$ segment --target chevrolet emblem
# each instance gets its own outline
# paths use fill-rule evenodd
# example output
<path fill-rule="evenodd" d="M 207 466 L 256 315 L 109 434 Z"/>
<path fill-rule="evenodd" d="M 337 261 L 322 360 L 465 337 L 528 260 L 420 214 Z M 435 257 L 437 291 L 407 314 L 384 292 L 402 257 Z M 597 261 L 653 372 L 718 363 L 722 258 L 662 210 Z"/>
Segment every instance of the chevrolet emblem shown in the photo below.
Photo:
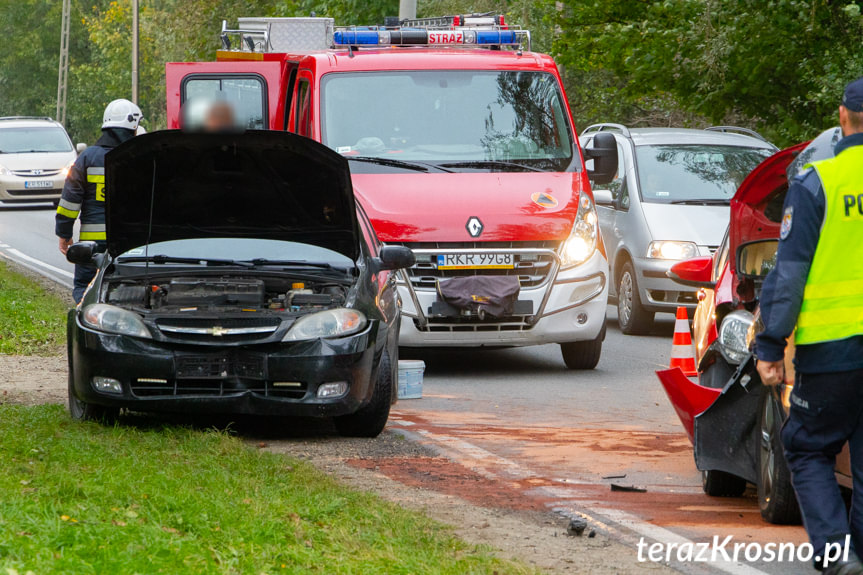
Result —
<path fill-rule="evenodd" d="M 209 334 L 215 337 L 220 337 L 226 335 L 229 331 L 229 330 L 220 326 L 215 326 L 208 330 Z"/>

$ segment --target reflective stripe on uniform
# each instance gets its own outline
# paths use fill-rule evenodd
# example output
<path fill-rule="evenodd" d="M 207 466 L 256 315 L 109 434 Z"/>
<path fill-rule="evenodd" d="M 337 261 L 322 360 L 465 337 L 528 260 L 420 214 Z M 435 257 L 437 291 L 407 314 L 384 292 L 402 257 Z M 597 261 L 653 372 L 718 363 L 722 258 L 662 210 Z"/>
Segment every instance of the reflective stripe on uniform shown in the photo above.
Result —
<path fill-rule="evenodd" d="M 74 203 L 64 199 L 61 199 L 58 204 L 57 213 L 72 219 L 76 219 L 78 217 L 81 207 L 81 203 Z"/>
<path fill-rule="evenodd" d="M 101 202 L 105 201 L 104 195 L 105 179 L 105 171 L 104 167 L 87 167 L 87 182 L 89 183 L 96 184 L 96 191 L 95 200 Z"/>
<path fill-rule="evenodd" d="M 79 238 L 81 241 L 90 240 L 106 240 L 106 228 L 105 224 L 82 223 Z"/>
<path fill-rule="evenodd" d="M 79 241 L 93 241 L 106 240 L 106 232 L 81 232 L 79 235 Z"/>

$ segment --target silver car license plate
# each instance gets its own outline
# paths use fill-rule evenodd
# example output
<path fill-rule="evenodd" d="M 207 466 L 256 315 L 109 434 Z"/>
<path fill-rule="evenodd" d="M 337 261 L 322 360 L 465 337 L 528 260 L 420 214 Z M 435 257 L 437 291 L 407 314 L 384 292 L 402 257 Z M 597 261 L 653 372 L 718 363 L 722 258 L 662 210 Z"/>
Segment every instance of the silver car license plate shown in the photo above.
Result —
<path fill-rule="evenodd" d="M 442 270 L 471 269 L 514 269 L 514 254 L 500 253 L 461 253 L 459 254 L 443 254 L 437 256 L 437 269 Z"/>
<path fill-rule="evenodd" d="M 25 189 L 44 189 L 53 188 L 53 181 L 49 180 L 36 180 L 34 181 L 25 181 Z"/>

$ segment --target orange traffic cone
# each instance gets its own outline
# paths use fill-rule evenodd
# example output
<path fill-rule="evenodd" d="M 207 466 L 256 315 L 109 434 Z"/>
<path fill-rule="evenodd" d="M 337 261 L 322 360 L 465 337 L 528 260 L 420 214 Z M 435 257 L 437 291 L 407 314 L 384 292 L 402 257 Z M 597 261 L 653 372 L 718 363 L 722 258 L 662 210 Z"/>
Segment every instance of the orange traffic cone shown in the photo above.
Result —
<path fill-rule="evenodd" d="M 693 376 L 697 375 L 693 350 L 692 340 L 686 307 L 681 306 L 677 308 L 672 350 L 669 368 L 679 367 L 686 376 Z"/>

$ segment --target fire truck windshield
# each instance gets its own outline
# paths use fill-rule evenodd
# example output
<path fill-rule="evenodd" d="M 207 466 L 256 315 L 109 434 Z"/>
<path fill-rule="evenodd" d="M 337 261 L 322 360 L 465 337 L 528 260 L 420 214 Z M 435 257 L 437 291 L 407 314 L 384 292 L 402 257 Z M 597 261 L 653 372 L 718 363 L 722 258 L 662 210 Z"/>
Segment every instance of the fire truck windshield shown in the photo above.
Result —
<path fill-rule="evenodd" d="M 322 134 L 324 143 L 346 157 L 386 158 L 444 166 L 450 171 L 577 171 L 582 168 L 573 143 L 572 131 L 558 84 L 552 74 L 540 72 L 476 71 L 438 70 L 347 73 L 330 73 L 322 81 Z M 350 162 L 353 171 L 400 171 L 406 169 L 393 163 Z"/>

